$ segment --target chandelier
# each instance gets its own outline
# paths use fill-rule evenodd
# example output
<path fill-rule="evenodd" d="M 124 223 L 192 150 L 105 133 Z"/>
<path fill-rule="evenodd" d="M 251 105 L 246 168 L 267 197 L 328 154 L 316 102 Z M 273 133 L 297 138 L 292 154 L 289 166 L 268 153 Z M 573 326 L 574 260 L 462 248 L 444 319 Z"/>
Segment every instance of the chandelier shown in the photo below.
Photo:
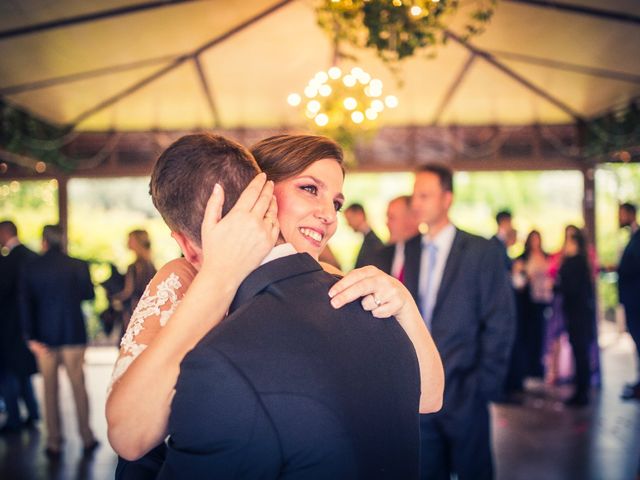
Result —
<path fill-rule="evenodd" d="M 393 95 L 383 95 L 383 81 L 373 77 L 358 66 L 345 73 L 336 65 L 325 71 L 320 71 L 309 81 L 302 93 L 291 93 L 286 100 L 293 107 L 300 108 L 312 128 L 333 138 L 347 148 L 353 147 L 356 136 L 375 131 L 377 127 L 377 120 L 386 108 L 394 108 L 398 106 L 398 99 Z"/>
<path fill-rule="evenodd" d="M 447 19 L 458 10 L 460 0 L 319 0 L 316 10 L 319 24 L 333 39 L 336 45 L 345 42 L 359 48 L 373 48 L 381 59 L 387 62 L 395 62 L 412 55 L 416 49 L 430 47 L 445 43 L 447 38 Z M 474 7 L 463 26 L 465 31 L 459 35 L 465 40 L 482 32 L 494 13 L 497 0 L 475 0 Z"/>

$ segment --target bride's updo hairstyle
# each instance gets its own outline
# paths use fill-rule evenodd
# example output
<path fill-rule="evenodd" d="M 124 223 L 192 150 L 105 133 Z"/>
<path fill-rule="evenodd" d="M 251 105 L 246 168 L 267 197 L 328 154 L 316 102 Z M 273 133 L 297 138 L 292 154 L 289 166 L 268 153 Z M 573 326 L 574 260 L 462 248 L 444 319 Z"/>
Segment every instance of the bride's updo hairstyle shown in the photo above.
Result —
<path fill-rule="evenodd" d="M 251 147 L 251 151 L 261 170 L 267 174 L 267 178 L 277 183 L 297 175 L 318 160 L 327 159 L 335 160 L 341 166 L 344 176 L 344 158 L 342 148 L 334 141 L 328 137 L 312 135 L 294 135 L 284 134 L 270 137 L 258 142 Z"/>

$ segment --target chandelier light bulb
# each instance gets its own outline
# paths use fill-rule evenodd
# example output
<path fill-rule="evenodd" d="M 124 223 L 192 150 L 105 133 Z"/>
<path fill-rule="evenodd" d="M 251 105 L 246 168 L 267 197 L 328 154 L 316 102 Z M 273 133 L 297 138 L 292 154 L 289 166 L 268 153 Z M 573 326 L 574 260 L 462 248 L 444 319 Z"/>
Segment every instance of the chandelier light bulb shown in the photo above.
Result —
<path fill-rule="evenodd" d="M 363 122 L 364 120 L 364 114 L 360 111 L 355 111 L 351 113 L 351 118 L 354 123 L 359 124 Z"/>
<path fill-rule="evenodd" d="M 371 108 L 375 111 L 379 113 L 383 111 L 385 107 L 383 102 L 381 100 L 377 99 L 371 102 Z"/>
<path fill-rule="evenodd" d="M 410 12 L 412 16 L 420 16 L 422 13 L 422 8 L 416 5 L 415 5 L 411 7 Z"/>
<path fill-rule="evenodd" d="M 363 73 L 359 75 L 358 80 L 361 84 L 365 85 L 369 83 L 371 79 L 371 77 L 368 73 L 364 72 Z"/>
<path fill-rule="evenodd" d="M 319 90 L 318 90 L 321 96 L 325 97 L 329 96 L 332 92 L 332 88 L 328 84 L 324 84 L 320 86 Z"/>
<path fill-rule="evenodd" d="M 321 84 L 326 83 L 329 78 L 328 74 L 322 70 L 315 75 L 315 80 Z"/>
<path fill-rule="evenodd" d="M 317 113 L 321 110 L 321 105 L 319 101 L 315 100 L 311 100 L 307 105 L 307 109 L 311 112 L 313 113 Z"/>
<path fill-rule="evenodd" d="M 309 98 L 314 98 L 317 94 L 318 93 L 317 88 L 316 88 L 312 86 L 307 86 L 304 91 L 305 96 Z"/>
<path fill-rule="evenodd" d="M 354 110 L 357 106 L 357 102 L 355 98 L 351 97 L 347 97 L 343 102 L 344 107 L 348 110 Z"/>
<path fill-rule="evenodd" d="M 369 89 L 368 92 L 368 96 L 375 98 L 380 97 L 382 94 L 381 90 L 373 89 Z"/>
<path fill-rule="evenodd" d="M 328 71 L 328 76 L 332 79 L 339 79 L 342 74 L 342 72 L 340 68 L 335 66 L 333 67 L 331 67 Z"/>
<path fill-rule="evenodd" d="M 315 122 L 318 126 L 322 127 L 327 125 L 329 121 L 329 119 L 327 115 L 323 113 L 319 113 L 315 118 Z"/>
<path fill-rule="evenodd" d="M 378 112 L 371 108 L 368 108 L 365 112 L 365 114 L 366 118 L 372 121 L 377 119 L 378 115 Z"/>
<path fill-rule="evenodd" d="M 356 85 L 357 79 L 352 75 L 345 75 L 343 79 L 344 85 L 348 87 L 352 87 Z"/>
<path fill-rule="evenodd" d="M 322 84 L 318 79 L 314 77 L 309 81 L 308 86 L 318 89 Z"/>
<path fill-rule="evenodd" d="M 369 85 L 371 89 L 382 91 L 383 85 L 382 81 L 374 78 L 370 81 Z"/>
<path fill-rule="evenodd" d="M 298 106 L 301 102 L 301 97 L 299 94 L 295 93 L 291 93 L 287 98 L 287 102 L 292 106 Z"/>
<path fill-rule="evenodd" d="M 386 106 L 390 108 L 394 108 L 398 106 L 398 98 L 392 95 L 387 95 L 389 96 L 385 97 L 385 102 Z"/>

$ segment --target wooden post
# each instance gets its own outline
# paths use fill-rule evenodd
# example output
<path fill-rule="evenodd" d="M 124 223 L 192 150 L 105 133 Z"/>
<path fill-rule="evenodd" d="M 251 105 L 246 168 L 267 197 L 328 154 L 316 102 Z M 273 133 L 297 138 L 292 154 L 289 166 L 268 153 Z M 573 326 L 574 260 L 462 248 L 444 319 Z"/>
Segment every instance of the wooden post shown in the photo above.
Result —
<path fill-rule="evenodd" d="M 68 178 L 65 176 L 58 176 L 56 179 L 58 183 L 58 204 L 59 220 L 58 222 L 63 232 L 63 251 L 66 252 L 68 244 L 68 193 L 67 188 Z"/>
<path fill-rule="evenodd" d="M 585 167 L 581 170 L 583 175 L 584 192 L 583 195 L 583 206 L 584 228 L 588 244 L 595 246 L 596 238 L 596 231 L 595 214 L 596 208 L 595 193 L 595 167 L 591 165 L 585 165 Z"/>

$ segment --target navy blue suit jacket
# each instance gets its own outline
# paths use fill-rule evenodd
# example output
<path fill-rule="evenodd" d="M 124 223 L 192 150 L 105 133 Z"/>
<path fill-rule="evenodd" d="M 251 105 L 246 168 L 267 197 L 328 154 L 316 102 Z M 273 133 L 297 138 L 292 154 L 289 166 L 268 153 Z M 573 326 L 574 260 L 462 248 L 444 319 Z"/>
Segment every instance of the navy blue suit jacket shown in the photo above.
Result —
<path fill-rule="evenodd" d="M 159 478 L 333 479 L 374 478 L 404 479 L 417 478 L 419 465 L 419 373 L 415 350 L 395 319 L 377 319 L 354 302 L 338 310 L 332 308 L 327 294 L 336 279 L 322 270 L 308 254 L 297 254 L 272 261 L 254 271 L 241 285 L 226 320 L 206 336 L 183 361 L 169 420 L 168 454 Z"/>
<path fill-rule="evenodd" d="M 19 287 L 20 279 L 27 264 L 37 258 L 37 254 L 20 243 L 13 248 L 6 257 L 0 257 L 0 370 L 7 369 L 19 375 L 30 375 L 37 371 L 34 357 L 27 347 L 23 335 L 19 312 Z"/>
<path fill-rule="evenodd" d="M 382 271 L 390 275 L 393 264 L 393 260 L 395 253 L 396 244 L 393 244 L 385 246 L 377 252 L 373 265 L 380 269 Z"/>
<path fill-rule="evenodd" d="M 640 228 L 632 236 L 624 251 L 618 266 L 618 279 L 619 301 L 628 309 L 640 313 Z"/>
<path fill-rule="evenodd" d="M 375 261 L 377 257 L 378 252 L 382 249 L 384 245 L 374 232 L 371 229 L 365 236 L 364 234 L 363 242 L 357 256 L 354 268 L 360 268 L 369 265 L 375 265 Z"/>
<path fill-rule="evenodd" d="M 457 229 L 450 253 L 448 257 L 433 312 L 431 333 L 441 356 L 445 372 L 445 388 L 443 410 L 435 415 L 446 418 L 464 418 L 476 401 L 486 402 L 499 395 L 506 372 L 516 325 L 515 306 L 513 294 L 504 265 L 503 252 L 488 240 Z M 419 305 L 418 284 L 420 273 L 421 237 L 414 237 L 405 244 L 404 283 Z"/>
<path fill-rule="evenodd" d="M 89 268 L 86 262 L 68 256 L 57 249 L 52 249 L 26 266 L 24 271 L 21 293 L 21 307 L 24 332 L 27 338 L 39 341 L 49 346 L 56 347 L 70 345 L 83 345 L 87 342 L 85 322 L 81 307 L 82 300 L 94 299 L 94 291 L 89 272 Z"/>
<path fill-rule="evenodd" d="M 512 269 L 513 262 L 509 256 L 506 245 L 500 239 L 496 234 L 490 238 L 490 242 L 491 242 L 498 248 L 499 248 L 502 254 L 504 266 L 505 270 L 510 273 Z"/>

